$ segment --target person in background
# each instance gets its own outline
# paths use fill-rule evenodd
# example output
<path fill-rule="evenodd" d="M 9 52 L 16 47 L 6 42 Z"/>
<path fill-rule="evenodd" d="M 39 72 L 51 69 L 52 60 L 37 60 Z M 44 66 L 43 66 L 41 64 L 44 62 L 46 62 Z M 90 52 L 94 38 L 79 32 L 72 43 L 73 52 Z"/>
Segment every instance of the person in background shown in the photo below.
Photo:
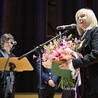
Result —
<path fill-rule="evenodd" d="M 79 68 L 80 68 L 81 80 L 81 87 L 80 85 L 81 97 L 84 98 L 98 98 L 98 24 L 97 24 L 98 22 L 96 17 L 94 13 L 91 9 L 83 8 L 79 10 L 76 13 L 75 17 L 77 25 L 77 30 L 81 37 L 81 40 L 85 39 L 85 43 L 83 44 L 79 50 L 80 52 L 83 56 L 84 57 L 73 59 L 59 66 L 61 70 L 67 69 L 67 68 L 73 71 L 74 71 Z"/>
<path fill-rule="evenodd" d="M 2 68 L 2 71 L 0 73 L 0 98 L 15 98 L 15 74 L 13 70 L 14 70 L 15 66 L 13 63 L 12 63 L 8 72 L 6 69 L 6 64 L 4 67 L 4 71 Z M 11 34 L 7 33 L 6 33 L 2 35 L 0 39 L 0 43 L 1 47 L 0 52 L 0 57 L 9 58 L 10 57 L 14 57 L 16 56 L 12 53 L 14 42 L 14 38 Z"/>
<path fill-rule="evenodd" d="M 36 70 L 38 77 L 38 94 L 39 98 L 41 97 L 42 98 L 54 98 L 55 92 L 57 88 L 57 84 L 58 76 L 54 75 L 51 73 L 51 69 L 47 68 L 46 68 L 43 66 L 40 67 L 40 62 L 41 64 L 40 59 L 39 57 L 36 63 Z M 40 81 L 40 74 L 42 78 L 41 80 L 43 81 Z M 41 86 L 40 88 L 40 84 L 41 82 Z M 42 72 L 42 76 L 41 74 Z M 40 91 L 41 89 L 41 93 Z"/>

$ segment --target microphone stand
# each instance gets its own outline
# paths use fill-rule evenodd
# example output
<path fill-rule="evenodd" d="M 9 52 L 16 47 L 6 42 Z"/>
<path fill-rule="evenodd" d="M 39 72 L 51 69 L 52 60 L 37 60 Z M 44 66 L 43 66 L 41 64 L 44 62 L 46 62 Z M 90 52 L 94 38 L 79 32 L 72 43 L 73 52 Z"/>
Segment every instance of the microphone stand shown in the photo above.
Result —
<path fill-rule="evenodd" d="M 37 53 L 39 54 L 38 59 L 40 66 L 39 65 L 40 72 L 39 81 L 39 86 L 40 84 L 39 88 L 40 86 L 39 93 L 39 98 L 43 98 L 42 91 L 42 53 L 43 53 L 41 48 L 40 52 L 36 50 Z"/>
<path fill-rule="evenodd" d="M 61 36 L 62 35 L 66 34 L 69 30 L 65 30 L 62 34 L 61 32 L 61 35 L 59 34 L 54 37 L 51 39 L 40 45 L 36 47 L 32 50 L 24 54 L 19 57 L 18 56 L 18 60 L 19 60 L 25 57 L 35 51 L 39 48 L 40 48 L 52 41 L 57 38 Z"/>
<path fill-rule="evenodd" d="M 21 58 L 25 57 L 35 51 L 39 54 L 40 62 L 40 80 L 39 78 L 40 82 L 40 87 L 39 94 L 39 98 L 43 98 L 42 95 L 42 55 L 43 51 L 42 53 L 42 47 L 55 39 L 59 37 L 64 34 L 65 34 L 70 30 L 66 30 L 62 33 L 61 34 L 60 36 L 60 34 L 56 36 L 42 44 L 36 47 L 32 50 L 24 54 L 19 57 L 18 56 L 18 60 L 23 59 Z M 40 49 L 40 52 L 37 51 L 37 49 Z"/>

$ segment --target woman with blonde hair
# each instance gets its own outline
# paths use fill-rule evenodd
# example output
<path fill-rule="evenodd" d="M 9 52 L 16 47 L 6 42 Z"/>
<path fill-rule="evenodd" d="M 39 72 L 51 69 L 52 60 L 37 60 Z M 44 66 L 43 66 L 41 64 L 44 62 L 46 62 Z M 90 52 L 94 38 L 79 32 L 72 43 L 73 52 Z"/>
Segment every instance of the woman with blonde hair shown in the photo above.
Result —
<path fill-rule="evenodd" d="M 80 89 L 82 98 L 98 98 L 98 30 L 97 19 L 94 12 L 90 9 L 83 8 L 79 10 L 76 13 L 75 17 L 77 25 L 77 30 L 79 34 L 80 36 L 81 34 L 81 40 L 85 39 L 85 43 L 81 46 L 80 51 L 80 52 L 83 56 L 83 57 L 70 60 L 70 61 L 59 66 L 63 70 L 68 68 L 73 71 L 79 68 L 80 68 L 81 80 L 81 84 Z"/>

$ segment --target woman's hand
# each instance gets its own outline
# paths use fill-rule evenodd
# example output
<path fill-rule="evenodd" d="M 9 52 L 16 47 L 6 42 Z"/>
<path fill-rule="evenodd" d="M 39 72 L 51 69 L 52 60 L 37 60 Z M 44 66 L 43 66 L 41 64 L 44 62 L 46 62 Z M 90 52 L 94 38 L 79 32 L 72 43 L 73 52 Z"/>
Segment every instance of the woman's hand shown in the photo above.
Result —
<path fill-rule="evenodd" d="M 48 84 L 52 87 L 56 86 L 55 85 L 54 81 L 51 79 L 48 81 Z"/>
<path fill-rule="evenodd" d="M 72 64 L 72 60 L 71 60 L 67 61 L 67 62 L 62 64 L 58 67 L 60 67 L 60 69 L 65 70 L 70 70 L 72 75 L 72 77 L 74 77 L 76 73 L 76 71 L 73 66 Z"/>
<path fill-rule="evenodd" d="M 62 64 L 58 67 L 63 70 L 68 70 L 69 68 L 66 62 Z"/>

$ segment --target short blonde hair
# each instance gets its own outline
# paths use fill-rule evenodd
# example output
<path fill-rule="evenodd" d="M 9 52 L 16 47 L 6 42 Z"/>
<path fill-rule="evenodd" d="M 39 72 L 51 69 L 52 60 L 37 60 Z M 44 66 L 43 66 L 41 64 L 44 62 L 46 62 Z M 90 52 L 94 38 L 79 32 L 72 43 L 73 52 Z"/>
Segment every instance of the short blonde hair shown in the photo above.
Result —
<path fill-rule="evenodd" d="M 91 29 L 92 27 L 97 26 L 98 26 L 97 18 L 96 18 L 95 14 L 91 9 L 83 8 L 79 10 L 76 12 L 75 18 L 77 22 L 77 18 L 78 14 L 84 13 L 87 17 L 88 21 L 87 28 L 85 30 Z M 84 31 L 83 29 L 82 29 L 77 25 L 77 29 L 80 36 Z"/>

